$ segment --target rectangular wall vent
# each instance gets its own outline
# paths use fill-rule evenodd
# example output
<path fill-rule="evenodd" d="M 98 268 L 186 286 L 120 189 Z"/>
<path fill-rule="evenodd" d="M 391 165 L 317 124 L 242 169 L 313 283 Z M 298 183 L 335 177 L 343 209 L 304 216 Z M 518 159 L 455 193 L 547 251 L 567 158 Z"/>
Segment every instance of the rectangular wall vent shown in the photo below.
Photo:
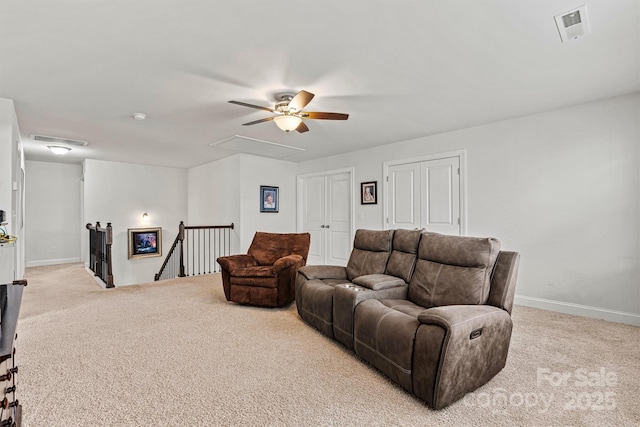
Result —
<path fill-rule="evenodd" d="M 555 16 L 556 23 L 562 42 L 567 42 L 581 37 L 590 33 L 590 27 L 587 14 L 587 9 L 586 4 L 578 8 L 560 15 Z"/>
<path fill-rule="evenodd" d="M 83 147 L 88 145 L 87 141 L 76 140 L 47 136 L 35 134 L 31 134 L 30 136 L 33 140 L 42 142 L 59 144 L 75 146 L 79 147 Z"/>

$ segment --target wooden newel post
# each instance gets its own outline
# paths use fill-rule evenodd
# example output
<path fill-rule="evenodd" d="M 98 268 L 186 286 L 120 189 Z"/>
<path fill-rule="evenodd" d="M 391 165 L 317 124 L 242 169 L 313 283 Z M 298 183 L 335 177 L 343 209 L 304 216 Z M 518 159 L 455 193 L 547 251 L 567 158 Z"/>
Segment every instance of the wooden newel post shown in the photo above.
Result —
<path fill-rule="evenodd" d="M 111 223 L 109 221 L 106 228 L 106 255 L 107 267 L 106 284 L 107 288 L 114 287 L 113 279 L 112 266 L 112 253 L 113 235 Z"/>
<path fill-rule="evenodd" d="M 184 239 L 185 227 L 183 221 L 181 221 L 179 225 L 179 234 L 178 236 L 180 248 L 179 246 L 179 273 L 178 277 L 184 277 L 186 276 L 185 271 L 183 251 L 183 243 Z"/>

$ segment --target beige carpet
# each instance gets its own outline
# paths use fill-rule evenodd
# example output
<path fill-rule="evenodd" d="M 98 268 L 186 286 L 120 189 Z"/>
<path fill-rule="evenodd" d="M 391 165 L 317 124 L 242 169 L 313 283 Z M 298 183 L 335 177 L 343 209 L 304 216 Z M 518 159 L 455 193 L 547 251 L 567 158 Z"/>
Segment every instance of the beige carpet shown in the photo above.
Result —
<path fill-rule="evenodd" d="M 102 290 L 80 264 L 28 268 L 17 344 L 20 367 L 18 395 L 24 410 L 24 427 L 80 426 L 530 426 L 631 426 L 640 424 L 640 328 L 521 307 L 514 309 L 515 328 L 507 367 L 485 386 L 442 411 L 433 411 L 335 343 L 301 322 L 294 306 L 279 310 L 244 307 L 224 301 L 219 274 Z"/>

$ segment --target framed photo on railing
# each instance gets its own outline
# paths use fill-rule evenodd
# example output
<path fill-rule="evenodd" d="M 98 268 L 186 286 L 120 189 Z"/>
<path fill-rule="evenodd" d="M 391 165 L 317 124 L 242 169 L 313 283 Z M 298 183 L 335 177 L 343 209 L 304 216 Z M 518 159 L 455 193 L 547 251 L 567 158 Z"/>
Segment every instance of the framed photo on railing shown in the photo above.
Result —
<path fill-rule="evenodd" d="M 140 228 L 128 229 L 128 259 L 151 257 L 162 256 L 162 230 L 159 226 L 155 228 Z"/>
<path fill-rule="evenodd" d="M 260 212 L 279 212 L 279 187 L 267 186 L 260 186 Z"/>

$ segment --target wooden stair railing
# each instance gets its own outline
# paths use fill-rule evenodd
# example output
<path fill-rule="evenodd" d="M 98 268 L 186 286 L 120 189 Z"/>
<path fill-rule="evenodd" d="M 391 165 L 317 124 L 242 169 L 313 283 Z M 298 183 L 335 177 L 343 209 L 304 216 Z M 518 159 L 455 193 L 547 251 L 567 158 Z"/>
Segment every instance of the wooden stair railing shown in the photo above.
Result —
<path fill-rule="evenodd" d="M 159 271 L 154 277 L 155 281 L 187 276 L 214 273 L 220 271 L 216 259 L 220 256 L 230 255 L 231 237 L 231 232 L 234 228 L 234 224 L 209 226 L 185 226 L 181 220 L 178 233 Z"/>
<path fill-rule="evenodd" d="M 90 223 L 86 224 L 86 228 L 88 229 L 90 234 L 89 253 L 89 267 L 105 284 L 107 288 L 114 288 L 112 268 L 112 253 L 113 235 L 111 223 L 107 223 L 106 229 L 100 226 L 100 222 L 96 222 L 95 227 Z"/>

